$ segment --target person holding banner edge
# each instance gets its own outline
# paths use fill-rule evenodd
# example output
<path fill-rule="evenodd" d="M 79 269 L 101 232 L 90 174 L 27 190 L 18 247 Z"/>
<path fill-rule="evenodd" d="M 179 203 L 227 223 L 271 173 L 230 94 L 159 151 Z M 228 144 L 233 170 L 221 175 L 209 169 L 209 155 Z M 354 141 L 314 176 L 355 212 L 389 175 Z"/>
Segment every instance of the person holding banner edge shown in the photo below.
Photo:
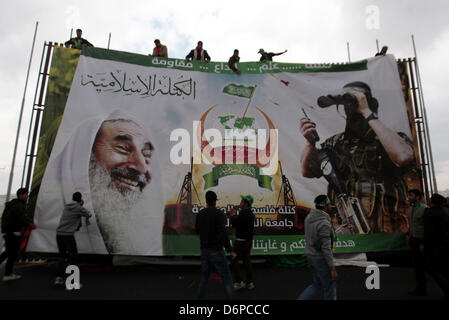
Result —
<path fill-rule="evenodd" d="M 274 56 L 278 56 L 283 54 L 287 52 L 287 50 L 284 51 L 279 53 L 267 52 L 263 49 L 259 49 L 258 53 L 261 54 L 261 57 L 259 61 L 262 62 L 272 61 L 272 60 Z"/>
<path fill-rule="evenodd" d="M 72 196 L 72 202 L 65 205 L 56 233 L 56 237 L 59 254 L 57 276 L 54 284 L 61 287 L 64 283 L 64 278 L 63 280 L 66 260 L 69 265 L 75 265 L 77 261 L 78 252 L 74 233 L 80 229 L 82 224 L 81 221 L 81 217 L 86 217 L 86 227 L 90 224 L 88 219 L 93 215 L 88 210 L 83 207 L 84 202 L 82 198 L 82 194 L 79 192 L 75 192 Z"/>
<path fill-rule="evenodd" d="M 5 203 L 5 207 L 1 219 L 1 231 L 4 239 L 5 247 L 5 251 L 0 256 L 0 265 L 6 260 L 5 272 L 3 277 L 3 281 L 17 280 L 21 278 L 21 275 L 15 274 L 13 272 L 14 263 L 19 253 L 22 235 L 22 230 L 27 227 L 35 229 L 36 225 L 27 218 L 25 210 L 28 197 L 28 190 L 25 188 L 19 188 L 16 193 L 17 198 Z"/>
<path fill-rule="evenodd" d="M 240 60 L 239 54 L 239 50 L 237 49 L 235 49 L 233 55 L 229 58 L 228 63 L 229 68 L 240 76 L 241 72 L 236 66 L 236 62 L 237 64 Z"/>

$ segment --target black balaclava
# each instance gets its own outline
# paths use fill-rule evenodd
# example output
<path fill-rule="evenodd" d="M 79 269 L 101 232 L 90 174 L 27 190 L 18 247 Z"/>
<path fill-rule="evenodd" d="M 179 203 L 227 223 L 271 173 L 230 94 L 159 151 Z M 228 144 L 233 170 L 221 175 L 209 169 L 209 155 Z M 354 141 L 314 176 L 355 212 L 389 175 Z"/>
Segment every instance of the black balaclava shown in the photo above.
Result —
<path fill-rule="evenodd" d="M 370 127 L 368 123 L 364 117 L 356 111 L 358 106 L 349 105 L 345 105 L 344 107 L 346 115 L 346 121 L 345 136 L 349 138 L 360 138 L 364 136 Z M 358 90 L 362 90 L 366 97 L 370 110 L 377 113 L 378 103 L 376 99 L 372 97 L 370 88 L 365 82 L 357 81 L 346 84 L 343 88 L 345 89 L 350 88 L 357 88 Z"/>

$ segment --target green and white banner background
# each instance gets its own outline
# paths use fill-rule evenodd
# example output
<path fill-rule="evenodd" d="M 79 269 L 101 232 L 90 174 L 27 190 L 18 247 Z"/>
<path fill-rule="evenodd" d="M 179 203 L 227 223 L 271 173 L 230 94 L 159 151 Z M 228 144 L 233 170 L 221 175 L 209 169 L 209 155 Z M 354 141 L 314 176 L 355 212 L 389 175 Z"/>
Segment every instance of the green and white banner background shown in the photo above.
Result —
<path fill-rule="evenodd" d="M 56 231 L 65 203 L 70 203 L 73 192 L 80 191 L 83 195 L 84 205 L 94 216 L 87 227 L 85 221 L 76 236 L 79 252 L 83 253 L 141 255 L 199 255 L 199 239 L 194 230 L 195 215 L 205 204 L 204 195 L 210 189 L 218 194 L 217 207 L 226 212 L 239 203 L 241 194 L 253 194 L 256 220 L 253 254 L 299 254 L 304 252 L 304 236 L 303 221 L 316 196 L 327 192 L 328 183 L 324 178 L 314 179 L 302 177 L 299 158 L 307 142 L 300 132 L 301 107 L 305 109 L 311 119 L 316 122 L 321 141 L 345 130 L 344 112 L 333 107 L 322 109 L 317 106 L 317 98 L 324 95 L 341 93 L 344 85 L 353 81 L 362 81 L 368 84 L 379 103 L 379 118 L 390 129 L 412 136 L 396 63 L 394 56 L 378 57 L 350 64 L 334 65 L 287 64 L 283 63 L 240 63 L 241 76 L 234 74 L 225 63 L 188 62 L 184 60 L 157 58 L 87 47 L 80 57 L 62 119 L 40 187 L 34 216 L 37 227 L 32 233 L 27 250 L 37 252 L 57 252 Z M 220 130 L 225 138 L 224 129 L 248 129 L 253 130 L 274 128 L 278 130 L 278 160 L 281 165 L 273 176 L 264 175 L 258 166 L 248 164 L 173 164 L 170 157 L 173 148 L 179 147 L 181 140 L 171 141 L 170 136 L 175 129 L 186 129 L 190 134 L 189 144 L 184 151 L 190 152 L 197 136 L 193 124 L 201 119 L 205 129 L 214 128 Z M 104 192 L 93 197 L 89 169 L 91 155 L 98 132 L 106 120 L 128 120 L 124 128 L 118 129 L 122 140 L 130 130 L 153 146 L 149 167 L 151 181 L 143 188 L 130 188 L 127 205 L 122 207 L 116 194 Z M 403 233 L 339 235 L 335 252 L 362 252 L 403 249 Z M 285 202 L 285 192 L 290 186 L 296 203 Z M 228 225 L 229 238 L 234 240 L 232 228 Z M 419 177 L 415 176 L 409 183 L 419 183 Z M 101 219 L 96 211 L 103 211 Z"/>

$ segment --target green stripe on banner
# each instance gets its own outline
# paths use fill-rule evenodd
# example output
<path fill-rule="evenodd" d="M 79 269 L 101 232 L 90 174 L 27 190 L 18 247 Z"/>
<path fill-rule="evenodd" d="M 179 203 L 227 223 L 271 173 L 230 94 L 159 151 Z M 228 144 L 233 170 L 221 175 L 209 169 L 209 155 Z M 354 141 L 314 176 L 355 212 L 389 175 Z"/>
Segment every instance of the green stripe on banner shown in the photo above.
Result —
<path fill-rule="evenodd" d="M 158 57 L 154 57 L 119 51 L 104 49 L 93 47 L 84 47 L 81 55 L 94 58 L 152 67 L 175 69 L 189 71 L 196 71 L 220 74 L 233 74 L 234 72 L 229 68 L 227 63 L 221 62 L 187 61 L 183 59 L 178 59 Z M 367 60 L 362 60 L 357 62 L 342 64 L 325 64 L 321 63 L 313 64 L 302 64 L 270 62 L 263 63 L 259 62 L 248 62 L 238 63 L 238 67 L 242 73 L 251 74 L 260 74 L 286 72 L 291 73 L 335 72 L 342 72 L 367 70 Z"/>
<path fill-rule="evenodd" d="M 391 234 L 379 234 L 337 235 L 336 247 L 333 253 L 355 253 L 370 252 L 393 251 L 399 251 L 408 250 L 408 246 L 406 245 L 404 233 L 393 233 Z M 305 253 L 305 242 L 304 235 L 254 235 L 253 246 L 251 252 L 252 255 L 293 255 Z M 199 236 L 191 235 L 163 235 L 163 245 L 164 255 L 181 255 L 185 256 L 189 255 L 194 256 L 200 255 L 200 247 Z M 235 238 L 230 235 L 229 240 L 233 242 Z"/>
<path fill-rule="evenodd" d="M 204 183 L 204 190 L 217 186 L 219 183 L 219 179 L 227 176 L 236 175 L 242 175 L 250 177 L 258 180 L 259 187 L 267 189 L 272 191 L 271 181 L 272 183 L 272 177 L 265 175 L 260 175 L 260 168 L 253 165 L 247 164 L 225 164 L 214 167 L 210 173 L 203 175 Z"/>

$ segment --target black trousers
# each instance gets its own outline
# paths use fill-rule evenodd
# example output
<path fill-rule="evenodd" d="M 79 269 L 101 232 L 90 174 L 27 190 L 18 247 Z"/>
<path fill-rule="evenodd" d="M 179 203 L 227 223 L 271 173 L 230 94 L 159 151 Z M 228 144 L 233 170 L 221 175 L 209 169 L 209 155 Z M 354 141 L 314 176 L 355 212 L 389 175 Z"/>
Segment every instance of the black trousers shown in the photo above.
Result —
<path fill-rule="evenodd" d="M 425 255 L 421 252 L 419 248 L 424 242 L 420 239 L 415 238 L 410 236 L 410 247 L 412 259 L 412 263 L 415 270 L 416 285 L 416 289 L 421 292 L 425 293 L 427 288 L 426 284 L 425 265 Z"/>
<path fill-rule="evenodd" d="M 59 253 L 58 265 L 57 276 L 60 277 L 64 277 L 66 265 L 77 265 L 78 255 L 76 241 L 74 235 L 58 235 L 56 237 Z"/>
<path fill-rule="evenodd" d="M 233 250 L 237 255 L 237 257 L 231 261 L 231 267 L 233 272 L 233 276 L 234 282 L 242 282 L 242 276 L 241 276 L 239 260 L 242 260 L 244 268 L 246 272 L 246 284 L 253 282 L 253 268 L 251 262 L 250 253 L 252 246 L 252 240 L 240 241 L 236 240 L 234 246 Z"/>
<path fill-rule="evenodd" d="M 426 261 L 426 265 L 428 272 L 432 277 L 444 293 L 446 299 L 449 299 L 449 249 L 446 247 L 431 247 L 427 246 L 425 249 Z"/>
<path fill-rule="evenodd" d="M 5 272 L 5 276 L 11 275 L 13 271 L 13 267 L 18 255 L 20 247 L 21 241 L 21 236 L 17 236 L 13 234 L 6 234 L 3 236 L 5 243 L 5 250 L 0 256 L 0 264 L 4 262 L 7 258 L 8 259 L 6 265 Z"/>

